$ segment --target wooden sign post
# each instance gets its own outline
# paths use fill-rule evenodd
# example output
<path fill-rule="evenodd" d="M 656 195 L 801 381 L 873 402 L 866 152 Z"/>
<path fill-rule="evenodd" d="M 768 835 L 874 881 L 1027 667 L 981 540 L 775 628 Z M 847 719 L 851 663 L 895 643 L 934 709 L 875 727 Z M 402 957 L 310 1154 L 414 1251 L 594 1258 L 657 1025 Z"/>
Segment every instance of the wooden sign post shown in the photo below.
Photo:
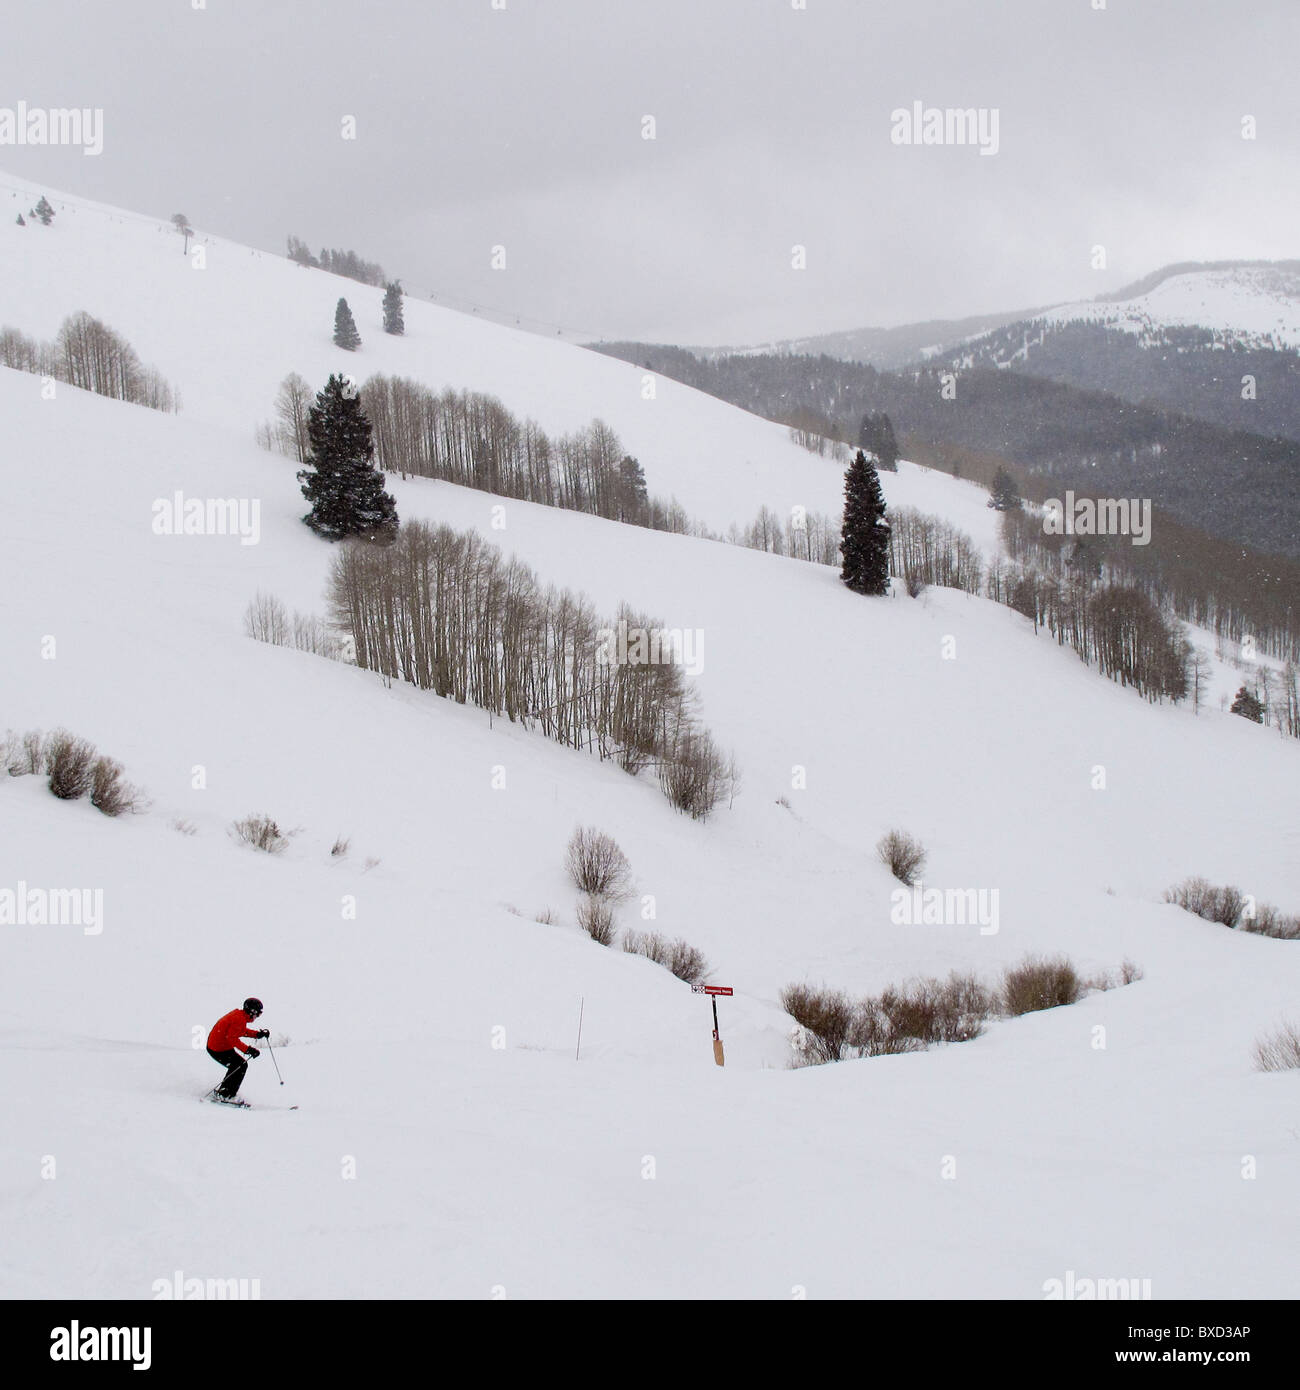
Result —
<path fill-rule="evenodd" d="M 713 1049 L 715 1063 L 719 1066 L 725 1066 L 723 1045 L 720 1037 L 716 1001 L 717 996 L 731 996 L 733 992 L 732 988 L 719 986 L 697 984 L 692 986 L 693 992 L 706 994 L 712 997 L 713 1019 Z"/>

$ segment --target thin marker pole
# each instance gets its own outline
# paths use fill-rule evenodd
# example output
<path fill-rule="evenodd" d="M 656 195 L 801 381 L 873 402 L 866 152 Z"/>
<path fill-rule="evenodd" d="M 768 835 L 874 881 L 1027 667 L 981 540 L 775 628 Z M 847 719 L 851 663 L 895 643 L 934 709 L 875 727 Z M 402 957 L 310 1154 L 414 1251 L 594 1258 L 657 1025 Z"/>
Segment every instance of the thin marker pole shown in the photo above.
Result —
<path fill-rule="evenodd" d="M 583 1012 L 585 1004 L 585 997 L 580 997 L 580 1016 L 578 1029 L 577 1046 L 575 1053 L 575 1061 L 579 1059 L 581 1040 L 581 1036 L 583 1017 Z"/>

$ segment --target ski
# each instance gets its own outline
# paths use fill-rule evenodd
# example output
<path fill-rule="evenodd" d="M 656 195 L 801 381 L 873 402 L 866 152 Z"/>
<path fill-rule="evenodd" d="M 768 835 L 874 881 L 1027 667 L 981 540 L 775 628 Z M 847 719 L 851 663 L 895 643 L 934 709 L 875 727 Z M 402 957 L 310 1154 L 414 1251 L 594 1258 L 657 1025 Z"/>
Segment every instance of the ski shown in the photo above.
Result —
<path fill-rule="evenodd" d="M 295 1111 L 299 1107 L 295 1105 L 254 1105 L 249 1101 L 216 1101 L 207 1094 L 202 1099 L 212 1105 L 224 1105 L 235 1111 Z"/>
<path fill-rule="evenodd" d="M 296 1105 L 284 1106 L 253 1104 L 243 1099 L 221 1100 L 209 1095 L 199 1098 L 204 1102 L 222 1105 L 232 1108 L 243 1109 L 297 1111 L 300 1107 Z"/>

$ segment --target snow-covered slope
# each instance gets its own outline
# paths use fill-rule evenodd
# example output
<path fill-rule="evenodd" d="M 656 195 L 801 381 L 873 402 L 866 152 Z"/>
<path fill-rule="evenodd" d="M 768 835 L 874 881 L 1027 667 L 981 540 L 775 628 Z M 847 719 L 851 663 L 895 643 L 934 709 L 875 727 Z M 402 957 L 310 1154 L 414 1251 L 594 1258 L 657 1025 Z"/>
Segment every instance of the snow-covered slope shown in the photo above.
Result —
<path fill-rule="evenodd" d="M 1027 322 L 1057 324 L 1079 321 L 1097 323 L 1137 338 L 1140 343 L 1159 341 L 1166 328 L 1199 327 L 1212 331 L 1225 342 L 1282 349 L 1300 349 L 1300 272 L 1285 265 L 1241 265 L 1223 269 L 1198 269 L 1170 275 L 1145 292 L 1121 300 L 1100 299 L 1056 306 Z"/>
<path fill-rule="evenodd" d="M 1 1295 L 142 1297 L 171 1275 L 260 1279 L 262 1297 L 577 1296 L 1038 1296 L 1052 1277 L 1151 1277 L 1155 1294 L 1295 1296 L 1296 1077 L 1253 1074 L 1249 1047 L 1296 999 L 1300 946 L 1229 933 L 1159 903 L 1165 886 L 1195 872 L 1300 908 L 1300 839 L 1290 817 L 1300 749 L 1238 718 L 1151 707 L 1086 669 L 1007 610 L 957 593 L 863 601 L 821 567 L 512 502 L 494 531 L 490 496 L 423 481 L 393 482 L 401 514 L 474 529 L 610 610 L 622 598 L 704 638 L 700 714 L 742 766 L 741 795 L 704 825 L 674 815 L 653 784 L 485 716 L 322 659 L 248 640 L 240 616 L 256 589 L 320 612 L 331 550 L 303 529 L 294 465 L 250 443 L 280 376 L 354 365 L 327 343 L 333 299 L 356 287 L 227 245 L 194 272 L 155 224 L 122 217 L 62 256 L 86 207 L 46 228 L 18 229 L 0 281 L 0 321 L 47 335 L 76 307 L 101 314 L 184 391 L 186 411 L 169 417 L 0 370 L 2 727 L 68 726 L 119 758 L 155 799 L 149 814 L 110 821 L 85 804 L 56 803 L 36 778 L 0 780 L 0 884 L 102 888 L 103 928 L 0 926 L 7 1005 L 1 1040 Z M 557 429 L 601 414 L 639 452 L 653 486 L 721 525 L 824 473 L 830 507 L 840 470 L 791 446 L 781 431 L 668 382 L 646 403 L 634 368 L 412 303 L 406 343 L 384 342 L 358 313 L 371 367 L 494 392 Z M 1062 950 L 1088 972 L 1135 960 L 1146 978 L 1068 1008 L 995 1025 L 977 1042 L 916 1054 L 790 1072 L 780 987 L 802 978 L 863 992 L 917 973 L 998 969 L 1029 952 Z M 712 1065 L 709 1005 L 655 965 L 593 944 L 575 928 L 563 846 L 576 823 L 603 826 L 629 853 L 639 887 L 620 924 L 687 938 L 737 992 L 720 1006 L 728 1066 Z M 915 832 L 931 851 L 927 883 L 999 890 L 999 930 L 890 924 L 891 881 L 871 847 L 893 825 Z M 245 1092 L 269 1108 L 236 1114 L 195 1103 L 217 1070 L 193 1041 L 250 991 L 265 999 L 286 1087 L 262 1058 Z M 261 539 L 155 536 L 151 505 L 175 492 L 259 500 Z M 911 469 L 885 480 L 931 510 L 986 515 L 978 491 Z M 235 844 L 226 827 L 255 810 L 299 831 L 278 859 Z"/>
<path fill-rule="evenodd" d="M 196 241 L 205 267 L 198 270 L 171 225 L 0 175 L 0 324 L 49 340 L 67 315 L 84 309 L 116 329 L 181 392 L 185 416 L 251 438 L 258 423 L 270 417 L 279 383 L 293 370 L 318 387 L 331 372 L 348 371 L 361 381 L 375 372 L 410 377 L 439 390 L 450 387 L 496 394 L 517 417 L 533 417 L 548 431 L 562 434 L 603 418 L 642 464 L 652 494 L 676 497 L 692 517 L 719 531 L 750 522 L 764 504 L 785 515 L 795 506 L 837 514 L 842 506 L 842 467 L 792 444 L 786 429 L 662 377 L 653 378 L 653 396 L 648 398 L 645 372 L 603 354 L 495 324 L 415 299 L 406 300 L 404 337 L 382 333 L 382 291 L 201 233 Z M 927 505 L 936 483 L 907 468 L 887 483 L 890 504 Z M 362 337 L 362 350 L 349 354 L 331 344 L 337 298 L 347 298 Z M 953 485 L 968 528 L 988 528 L 978 488 Z M 17 227 L 14 217 L 45 194 L 57 211 L 51 227 Z"/>

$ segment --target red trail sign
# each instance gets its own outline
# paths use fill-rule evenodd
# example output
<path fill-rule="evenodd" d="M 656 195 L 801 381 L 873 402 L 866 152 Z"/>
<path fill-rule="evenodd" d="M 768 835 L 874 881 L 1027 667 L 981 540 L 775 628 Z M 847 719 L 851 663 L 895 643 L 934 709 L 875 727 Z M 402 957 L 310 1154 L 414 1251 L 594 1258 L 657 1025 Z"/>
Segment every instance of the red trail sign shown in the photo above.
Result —
<path fill-rule="evenodd" d="M 713 1048 L 715 1063 L 722 1067 L 725 1063 L 723 1047 L 719 1032 L 716 997 L 721 996 L 730 996 L 734 993 L 731 987 L 702 984 L 694 984 L 691 991 L 712 996 L 712 1002 L 714 1026 L 713 1031 Z"/>

